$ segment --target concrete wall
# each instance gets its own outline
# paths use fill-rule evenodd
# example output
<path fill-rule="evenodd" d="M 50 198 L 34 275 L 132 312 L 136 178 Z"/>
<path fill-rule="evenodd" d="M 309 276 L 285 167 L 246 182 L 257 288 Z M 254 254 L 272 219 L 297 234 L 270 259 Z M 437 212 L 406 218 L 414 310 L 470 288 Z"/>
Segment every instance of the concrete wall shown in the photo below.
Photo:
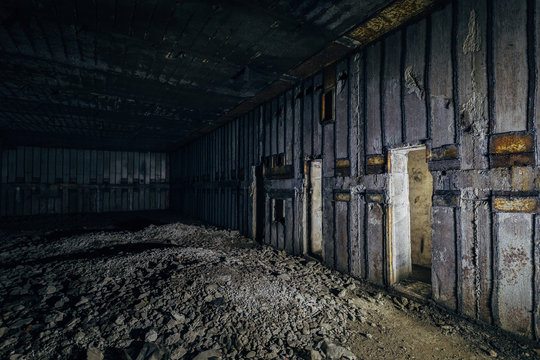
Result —
<path fill-rule="evenodd" d="M 159 209 L 167 209 L 169 201 L 168 167 L 168 155 L 164 153 L 149 153 L 51 148 L 27 147 L 21 146 L 2 150 L 0 159 L 0 216 L 13 216 L 47 214 L 86 213 Z"/>
<path fill-rule="evenodd" d="M 412 264 L 431 268 L 431 216 L 433 180 L 426 161 L 426 151 L 422 149 L 409 152 L 408 157 L 409 193 L 409 198 L 411 222 L 410 227 Z"/>
<path fill-rule="evenodd" d="M 408 145 L 425 144 L 429 152 L 428 166 L 433 176 L 432 239 L 432 277 L 433 297 L 439 304 L 473 319 L 493 324 L 511 332 L 535 338 L 540 335 L 540 265 L 538 201 L 539 184 L 536 163 L 539 158 L 538 109 L 540 98 L 537 79 L 540 49 L 540 1 L 483 0 L 458 0 L 364 48 L 216 131 L 207 135 L 172 155 L 173 190 L 171 200 L 174 206 L 215 224 L 239 229 L 247 235 L 251 235 L 253 181 L 250 166 L 266 163 L 265 189 L 267 209 L 265 242 L 294 254 L 303 254 L 303 236 L 304 160 L 323 158 L 323 208 L 324 262 L 327 266 L 382 285 L 388 282 L 387 250 L 390 235 L 387 196 L 387 155 L 389 149 Z M 335 91 L 334 121 L 320 123 L 322 94 L 328 90 Z M 270 205 L 273 198 L 285 199 L 285 222 L 272 222 Z"/>

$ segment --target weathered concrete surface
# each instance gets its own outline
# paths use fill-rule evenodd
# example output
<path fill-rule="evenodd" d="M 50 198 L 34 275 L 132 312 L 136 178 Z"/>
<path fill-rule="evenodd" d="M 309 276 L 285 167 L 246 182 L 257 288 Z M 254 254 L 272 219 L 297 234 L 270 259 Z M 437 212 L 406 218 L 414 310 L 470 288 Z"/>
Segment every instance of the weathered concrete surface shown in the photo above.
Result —
<path fill-rule="evenodd" d="M 454 216 L 455 209 L 451 207 L 432 207 L 432 237 L 433 241 L 432 246 L 432 257 L 431 261 L 432 269 L 431 275 L 432 291 L 433 298 L 447 308 L 454 310 L 456 309 L 456 270 L 455 237 L 455 214 Z"/>
<path fill-rule="evenodd" d="M 426 151 L 423 147 L 422 149 L 408 152 L 408 170 L 409 194 L 410 214 L 411 222 L 410 226 L 411 248 L 411 256 L 412 264 L 419 265 L 426 267 L 431 267 L 431 244 L 432 240 L 431 227 L 431 211 L 433 187 L 433 179 L 426 162 Z"/>
<path fill-rule="evenodd" d="M 531 334 L 531 316 L 533 309 L 533 291 L 531 287 L 533 276 L 532 236 L 533 218 L 531 214 L 520 214 L 498 213 L 496 217 L 497 221 L 496 232 L 497 245 L 496 256 L 496 290 L 495 305 L 496 319 L 502 328 L 525 335 Z"/>

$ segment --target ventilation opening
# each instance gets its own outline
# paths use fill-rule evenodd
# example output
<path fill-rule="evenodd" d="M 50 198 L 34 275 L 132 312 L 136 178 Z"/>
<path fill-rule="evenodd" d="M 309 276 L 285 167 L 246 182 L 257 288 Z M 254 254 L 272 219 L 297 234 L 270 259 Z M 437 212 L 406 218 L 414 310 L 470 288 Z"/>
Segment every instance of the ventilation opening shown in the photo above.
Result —
<path fill-rule="evenodd" d="M 284 207 L 286 202 L 282 199 L 273 199 L 273 221 L 275 222 L 279 222 L 284 223 L 285 217 L 285 211 Z"/>
<path fill-rule="evenodd" d="M 433 180 L 428 168 L 426 156 L 426 147 L 420 146 L 407 148 L 391 150 L 390 155 L 389 199 L 391 207 L 390 219 L 389 270 L 389 283 L 394 286 L 397 282 L 405 290 L 427 297 L 431 291 L 431 203 L 433 188 Z"/>

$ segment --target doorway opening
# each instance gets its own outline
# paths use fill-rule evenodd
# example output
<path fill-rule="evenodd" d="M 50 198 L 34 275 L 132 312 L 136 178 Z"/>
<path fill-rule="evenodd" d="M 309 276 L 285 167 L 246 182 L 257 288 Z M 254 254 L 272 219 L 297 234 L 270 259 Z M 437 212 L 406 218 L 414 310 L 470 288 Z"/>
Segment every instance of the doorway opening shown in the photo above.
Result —
<path fill-rule="evenodd" d="M 264 187 L 263 168 L 262 164 L 257 166 L 253 166 L 252 170 L 253 172 L 253 182 L 251 186 L 252 198 L 252 207 L 253 211 L 252 220 L 252 232 L 254 237 L 257 242 L 262 243 L 264 238 L 265 230 L 265 221 L 266 217 L 265 210 L 265 198 Z"/>
<path fill-rule="evenodd" d="M 304 229 L 309 230 L 304 233 L 304 249 L 307 254 L 322 260 L 324 255 L 322 228 L 322 160 L 313 160 L 306 163 L 306 170 L 308 170 L 308 174 L 306 174 L 305 194 L 304 209 Z"/>
<path fill-rule="evenodd" d="M 426 148 L 424 145 L 390 150 L 389 201 L 390 205 L 388 257 L 388 281 L 390 285 L 399 286 L 400 290 L 424 297 L 430 296 L 431 290 L 431 214 L 433 187 L 433 179 L 427 164 Z"/>

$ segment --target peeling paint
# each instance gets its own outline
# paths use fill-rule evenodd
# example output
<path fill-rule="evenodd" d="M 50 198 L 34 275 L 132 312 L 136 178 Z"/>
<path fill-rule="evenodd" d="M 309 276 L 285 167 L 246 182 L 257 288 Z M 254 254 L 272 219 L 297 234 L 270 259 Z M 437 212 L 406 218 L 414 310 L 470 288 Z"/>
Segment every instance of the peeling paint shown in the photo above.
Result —
<path fill-rule="evenodd" d="M 408 94 L 410 94 L 414 93 L 419 98 L 417 99 L 423 100 L 424 98 L 425 93 L 423 87 L 423 86 L 418 80 L 416 76 L 414 75 L 412 66 L 410 66 L 406 68 L 404 76 L 405 76 L 405 86 L 407 89 Z"/>
<path fill-rule="evenodd" d="M 480 43 L 481 41 L 480 36 L 480 32 L 478 27 L 476 11 L 473 8 L 470 13 L 468 25 L 468 33 L 466 38 L 463 44 L 463 53 L 466 54 L 480 51 Z"/>
<path fill-rule="evenodd" d="M 533 148 L 533 139 L 532 135 L 527 134 L 523 135 L 519 134 L 512 134 L 508 135 L 494 136 L 491 143 L 491 150 L 490 148 L 492 154 L 505 154 L 516 153 L 531 152 Z"/>

